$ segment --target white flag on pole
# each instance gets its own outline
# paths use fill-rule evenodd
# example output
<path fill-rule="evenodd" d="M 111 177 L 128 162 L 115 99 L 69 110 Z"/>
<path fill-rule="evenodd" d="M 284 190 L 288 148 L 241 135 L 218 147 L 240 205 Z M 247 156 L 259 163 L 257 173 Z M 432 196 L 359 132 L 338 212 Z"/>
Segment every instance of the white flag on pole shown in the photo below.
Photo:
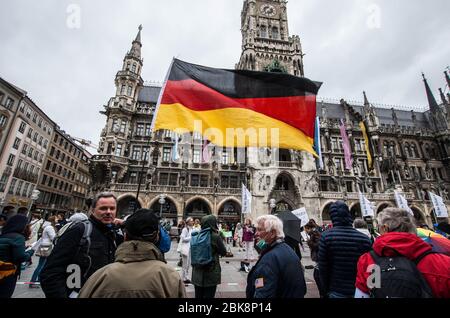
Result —
<path fill-rule="evenodd" d="M 398 207 L 405 210 L 413 216 L 414 216 L 414 214 L 410 207 L 409 208 L 408 203 L 406 199 L 400 192 L 394 190 L 395 200 Z"/>
<path fill-rule="evenodd" d="M 447 218 L 449 217 L 447 208 L 442 197 L 439 196 L 431 192 L 429 192 L 429 194 L 435 210 L 436 217 L 441 218 Z"/>
<path fill-rule="evenodd" d="M 372 203 L 360 192 L 359 193 L 360 204 L 362 216 L 365 217 L 369 216 L 374 217 L 374 212 Z"/>
<path fill-rule="evenodd" d="M 242 214 L 251 214 L 252 196 L 250 192 L 244 184 L 242 184 Z"/>
<path fill-rule="evenodd" d="M 302 208 L 292 211 L 293 214 L 301 220 L 301 226 L 302 226 L 306 225 L 309 221 L 310 220 L 306 210 L 306 208 L 302 207 L 304 208 Z"/>

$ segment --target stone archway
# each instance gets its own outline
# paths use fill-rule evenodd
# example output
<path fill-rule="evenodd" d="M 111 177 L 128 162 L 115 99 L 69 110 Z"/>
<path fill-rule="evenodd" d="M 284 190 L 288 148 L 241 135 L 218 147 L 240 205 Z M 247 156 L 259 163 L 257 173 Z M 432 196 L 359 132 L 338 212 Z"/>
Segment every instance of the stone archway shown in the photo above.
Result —
<path fill-rule="evenodd" d="M 357 203 L 353 204 L 350 210 L 350 213 L 353 219 L 353 220 L 357 218 L 362 218 L 362 214 L 360 204 L 358 201 Z"/>
<path fill-rule="evenodd" d="M 329 211 L 331 206 L 334 202 L 328 202 L 323 208 L 321 213 L 322 223 L 331 223 L 331 219 Z"/>
<path fill-rule="evenodd" d="M 426 221 L 424 215 L 420 209 L 416 207 L 412 206 L 411 209 L 414 215 L 414 219 L 415 221 L 417 226 L 421 226 L 422 224 L 426 224 Z"/>
<path fill-rule="evenodd" d="M 292 203 L 289 203 L 288 200 L 281 200 L 276 203 L 276 207 L 272 210 L 272 214 L 275 214 L 281 212 L 289 211 L 293 211 L 294 209 Z"/>
<path fill-rule="evenodd" d="M 172 221 L 172 224 L 177 224 L 177 219 L 178 211 L 175 203 L 171 198 L 167 197 L 165 197 L 165 202 L 162 206 L 159 202 L 159 197 L 155 200 L 154 200 L 149 209 L 149 210 L 158 215 L 163 219 L 168 219 Z"/>
<path fill-rule="evenodd" d="M 390 203 L 384 202 L 380 204 L 377 209 L 377 215 L 383 211 L 383 210 L 387 208 L 392 207 L 392 205 Z"/>
<path fill-rule="evenodd" d="M 241 222 L 241 206 L 239 202 L 237 200 L 233 199 L 226 199 L 219 205 L 218 212 L 218 219 L 219 223 L 225 223 L 231 225 L 237 224 L 237 223 Z"/>
<path fill-rule="evenodd" d="M 294 178 L 290 173 L 286 172 L 281 172 L 276 179 L 275 184 L 269 196 L 269 200 L 273 199 L 277 202 L 277 206 L 276 210 L 279 211 L 285 210 L 287 209 L 291 211 L 301 206 L 301 202 L 302 202 L 300 193 L 295 183 Z"/>
<path fill-rule="evenodd" d="M 136 200 L 136 198 L 131 195 L 124 195 L 126 196 L 119 197 L 117 201 L 117 216 L 122 218 L 133 213 L 134 213 L 134 211 L 142 208 L 142 206 L 140 202 Z"/>
<path fill-rule="evenodd" d="M 186 204 L 185 213 L 185 217 L 191 217 L 195 219 L 200 219 L 204 216 L 212 214 L 212 211 L 210 205 L 205 198 L 198 197 L 191 200 Z"/>

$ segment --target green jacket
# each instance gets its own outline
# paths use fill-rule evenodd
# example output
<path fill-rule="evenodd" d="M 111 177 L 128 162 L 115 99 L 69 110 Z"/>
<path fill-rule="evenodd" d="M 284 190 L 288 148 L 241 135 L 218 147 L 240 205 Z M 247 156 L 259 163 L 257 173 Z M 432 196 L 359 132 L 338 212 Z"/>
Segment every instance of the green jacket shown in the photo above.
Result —
<path fill-rule="evenodd" d="M 166 264 L 162 254 L 156 246 L 150 242 L 138 241 L 126 241 L 119 246 L 115 254 L 116 258 L 114 263 L 105 266 L 94 273 L 88 280 L 80 291 L 79 298 L 185 298 L 186 294 L 184 285 L 178 273 L 170 266 Z"/>
<path fill-rule="evenodd" d="M 21 263 L 25 262 L 30 260 L 33 254 L 33 250 L 25 251 L 25 239 L 23 235 L 15 233 L 9 233 L 0 236 L 0 260 L 7 263 L 13 263 L 17 267 L 16 275 L 20 275 L 21 267 Z"/>
<path fill-rule="evenodd" d="M 214 215 L 209 215 L 202 218 L 201 223 L 202 230 L 208 228 L 212 229 L 211 235 L 212 255 L 215 261 L 210 265 L 206 267 L 193 267 L 192 276 L 192 284 L 199 287 L 212 287 L 221 284 L 221 275 L 220 256 L 225 256 L 227 251 L 222 238 L 218 233 L 217 220 Z"/>

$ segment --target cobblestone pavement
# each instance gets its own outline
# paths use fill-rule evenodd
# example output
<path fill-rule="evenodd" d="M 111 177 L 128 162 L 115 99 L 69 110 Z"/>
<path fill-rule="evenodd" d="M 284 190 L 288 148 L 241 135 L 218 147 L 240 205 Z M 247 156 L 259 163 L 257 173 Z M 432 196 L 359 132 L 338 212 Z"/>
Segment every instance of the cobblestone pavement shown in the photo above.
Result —
<path fill-rule="evenodd" d="M 222 276 L 222 283 L 217 287 L 216 298 L 245 298 L 245 291 L 246 287 L 247 273 L 240 271 L 240 263 L 245 257 L 245 252 L 241 249 L 234 247 L 231 248 L 234 258 L 221 258 Z M 13 298 L 44 298 L 45 296 L 40 288 L 29 288 L 28 283 L 30 280 L 34 270 L 38 263 L 38 258 L 34 257 L 32 266 L 23 271 L 15 290 Z M 307 298 L 318 298 L 319 296 L 317 288 L 314 282 L 312 269 L 305 269 L 305 275 L 307 286 Z M 176 251 L 177 247 L 177 243 L 173 241 L 171 250 L 166 255 L 166 259 L 169 265 L 173 266 L 181 275 L 181 268 L 176 266 L 179 259 L 178 253 Z M 304 266 L 312 265 L 313 263 L 310 258 L 310 254 L 308 249 L 305 245 L 305 251 L 302 251 L 303 258 L 302 262 Z M 194 298 L 194 286 L 189 284 L 186 288 L 188 298 Z"/>

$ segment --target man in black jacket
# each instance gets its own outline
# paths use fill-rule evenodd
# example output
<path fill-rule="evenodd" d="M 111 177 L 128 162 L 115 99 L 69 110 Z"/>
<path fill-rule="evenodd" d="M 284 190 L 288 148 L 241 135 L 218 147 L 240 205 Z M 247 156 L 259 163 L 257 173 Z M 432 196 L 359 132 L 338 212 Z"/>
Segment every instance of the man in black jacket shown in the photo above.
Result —
<path fill-rule="evenodd" d="M 86 236 L 85 230 L 89 225 L 85 223 L 78 223 L 67 229 L 61 237 L 59 238 L 40 275 L 41 285 L 47 298 L 60 298 L 75 297 L 81 288 L 87 280 L 94 272 L 108 264 L 114 262 L 115 254 L 118 245 L 123 241 L 123 237 L 117 233 L 116 222 L 116 212 L 117 202 L 115 196 L 110 193 L 100 193 L 93 201 L 93 212 L 89 219 L 91 231 L 88 241 L 84 236 Z"/>
<path fill-rule="evenodd" d="M 348 207 L 343 201 L 339 201 L 332 204 L 330 208 L 330 216 L 333 224 L 333 228 L 323 233 L 320 239 L 319 252 L 318 257 L 320 281 L 324 292 L 329 298 L 350 298 L 354 297 L 357 268 L 357 263 L 360 256 L 371 250 L 371 242 L 367 235 L 361 233 L 352 227 L 353 221 Z"/>

